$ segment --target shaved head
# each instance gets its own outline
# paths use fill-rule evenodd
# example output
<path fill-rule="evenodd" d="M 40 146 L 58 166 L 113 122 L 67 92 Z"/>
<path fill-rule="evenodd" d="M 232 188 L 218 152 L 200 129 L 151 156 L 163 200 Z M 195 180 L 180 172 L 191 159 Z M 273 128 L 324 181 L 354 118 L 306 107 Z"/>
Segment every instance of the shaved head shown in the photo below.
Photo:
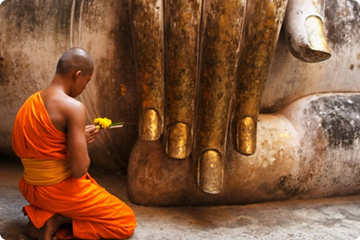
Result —
<path fill-rule="evenodd" d="M 77 48 L 72 48 L 66 51 L 60 58 L 58 62 L 56 70 L 56 74 L 58 74 L 64 77 L 74 73 L 78 71 L 82 71 L 82 74 L 87 75 L 92 73 L 94 68 L 94 64 L 92 59 L 89 53 L 84 50 L 84 49 L 75 47 Z"/>

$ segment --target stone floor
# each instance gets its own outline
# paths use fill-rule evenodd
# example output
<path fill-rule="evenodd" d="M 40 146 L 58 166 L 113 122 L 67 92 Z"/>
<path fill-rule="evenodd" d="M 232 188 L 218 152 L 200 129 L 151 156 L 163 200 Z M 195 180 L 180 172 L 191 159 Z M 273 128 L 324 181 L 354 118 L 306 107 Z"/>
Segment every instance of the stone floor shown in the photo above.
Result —
<path fill-rule="evenodd" d="M 297 200 L 238 206 L 200 207 L 172 207 L 164 208 L 139 206 L 131 203 L 126 195 L 126 179 L 118 173 L 93 172 L 93 175 L 101 185 L 130 205 L 136 213 L 138 224 L 132 239 L 137 240 L 170 240 L 185 239 L 183 240 L 231 239 L 294 240 L 302 239 L 311 240 L 356 240 L 360 235 L 360 196 L 351 196 L 335 198 L 308 200 Z M 28 240 L 24 234 L 24 227 L 28 219 L 22 215 L 21 209 L 26 203 L 17 188 L 17 183 L 22 173 L 22 167 L 17 163 L 11 163 L 0 158 L 0 236 L 6 240 Z"/>

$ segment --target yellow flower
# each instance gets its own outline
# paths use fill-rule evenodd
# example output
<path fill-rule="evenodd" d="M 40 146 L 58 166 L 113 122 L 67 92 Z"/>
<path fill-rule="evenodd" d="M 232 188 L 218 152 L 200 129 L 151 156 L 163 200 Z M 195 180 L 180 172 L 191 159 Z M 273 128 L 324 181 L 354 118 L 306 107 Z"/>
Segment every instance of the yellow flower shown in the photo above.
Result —
<path fill-rule="evenodd" d="M 112 123 L 112 122 L 109 118 L 108 120 L 105 116 L 105 118 L 98 118 L 94 119 L 94 126 L 95 124 L 97 128 L 100 129 L 105 129 L 111 125 Z"/>

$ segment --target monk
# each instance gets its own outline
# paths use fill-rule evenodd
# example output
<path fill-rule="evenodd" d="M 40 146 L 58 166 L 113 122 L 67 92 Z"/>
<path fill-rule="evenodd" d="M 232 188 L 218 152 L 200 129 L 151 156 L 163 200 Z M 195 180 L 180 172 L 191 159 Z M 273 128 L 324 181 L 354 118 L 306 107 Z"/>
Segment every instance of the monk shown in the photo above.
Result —
<path fill-rule="evenodd" d="M 91 56 L 84 50 L 80 48 L 71 48 L 62 55 L 58 62 L 55 74 L 51 83 L 45 90 L 36 92 L 28 98 L 17 114 L 14 125 L 12 138 L 14 151 L 20 157 L 24 167 L 23 177 L 19 183 L 19 188 L 24 197 L 30 204 L 23 208 L 24 213 L 30 218 L 26 228 L 26 233 L 30 238 L 43 240 L 58 239 L 122 239 L 129 238 L 133 234 L 136 224 L 134 212 L 123 202 L 102 188 L 87 172 L 90 164 L 87 145 L 93 141 L 98 131 L 94 125 L 86 125 L 86 110 L 84 105 L 74 98 L 84 90 L 92 75 L 94 66 Z"/>

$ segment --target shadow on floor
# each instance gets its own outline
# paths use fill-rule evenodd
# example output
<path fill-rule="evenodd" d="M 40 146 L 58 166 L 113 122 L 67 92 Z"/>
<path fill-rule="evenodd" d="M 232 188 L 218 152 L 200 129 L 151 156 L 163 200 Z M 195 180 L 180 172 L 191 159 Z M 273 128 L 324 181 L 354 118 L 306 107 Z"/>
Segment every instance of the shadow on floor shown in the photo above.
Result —
<path fill-rule="evenodd" d="M 6 240 L 12 240 L 10 239 L 17 240 L 30 240 L 30 239 L 26 237 L 24 230 L 27 222 L 20 219 L 17 220 L 14 220 L 3 223 L 5 225 L 1 226 L 2 231 L 1 236 L 1 237 Z"/>

